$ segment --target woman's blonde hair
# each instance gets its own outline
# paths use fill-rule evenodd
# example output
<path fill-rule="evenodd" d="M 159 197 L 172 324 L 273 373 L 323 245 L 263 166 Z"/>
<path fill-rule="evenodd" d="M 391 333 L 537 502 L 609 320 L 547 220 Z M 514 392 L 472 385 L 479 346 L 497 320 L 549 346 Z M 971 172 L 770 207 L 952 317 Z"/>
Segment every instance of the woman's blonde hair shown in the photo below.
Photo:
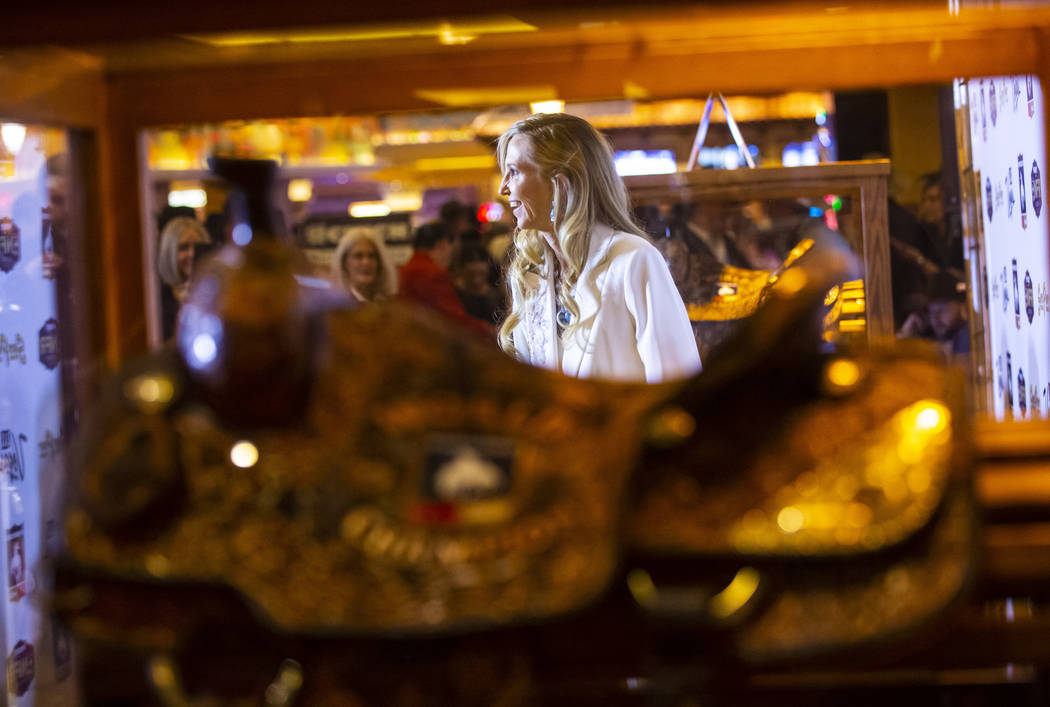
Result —
<path fill-rule="evenodd" d="M 180 271 L 178 261 L 178 251 L 181 237 L 184 232 L 189 232 L 193 235 L 192 243 L 209 244 L 211 240 L 209 234 L 200 222 L 190 217 L 181 216 L 172 219 L 165 225 L 161 232 L 157 264 L 158 273 L 162 281 L 169 286 L 174 288 L 184 284 L 184 279 Z"/>
<path fill-rule="evenodd" d="M 334 252 L 332 262 L 333 275 L 346 291 L 350 293 L 350 281 L 345 265 L 345 258 L 355 245 L 363 240 L 367 240 L 375 247 L 379 266 L 377 276 L 376 290 L 374 296 L 379 298 L 392 296 L 396 290 L 396 276 L 393 270 L 393 264 L 384 244 L 381 239 L 366 231 L 359 231 L 344 235 L 339 242 Z"/>
<path fill-rule="evenodd" d="M 553 219 L 555 234 L 565 261 L 557 294 L 557 302 L 571 313 L 573 323 L 562 332 L 565 337 L 571 336 L 579 325 L 579 308 L 571 293 L 585 265 L 589 253 L 591 233 L 597 224 L 604 224 L 616 230 L 643 235 L 631 216 L 626 187 L 615 169 L 612 150 L 606 138 L 585 120 L 568 114 L 535 114 L 514 124 L 498 138 L 497 153 L 501 172 L 505 172 L 506 155 L 511 139 L 519 135 L 528 138 L 533 161 L 539 166 L 542 178 L 551 179 L 553 184 Z M 507 270 L 507 280 L 514 304 L 524 302 L 527 297 L 525 274 L 539 271 L 543 265 L 553 266 L 555 255 L 539 231 L 520 229 L 515 232 L 513 256 Z M 500 346 L 513 355 L 512 331 L 521 321 L 520 304 L 515 304 L 499 331 Z"/>

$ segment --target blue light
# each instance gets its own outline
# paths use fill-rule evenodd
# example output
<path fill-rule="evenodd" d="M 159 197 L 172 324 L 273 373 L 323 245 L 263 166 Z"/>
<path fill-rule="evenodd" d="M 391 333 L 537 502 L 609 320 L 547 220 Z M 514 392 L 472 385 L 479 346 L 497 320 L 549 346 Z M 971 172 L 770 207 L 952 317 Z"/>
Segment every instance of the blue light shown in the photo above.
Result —
<path fill-rule="evenodd" d="M 827 121 L 827 115 L 825 111 L 821 111 L 817 113 L 815 120 L 818 126 L 824 126 Z"/>
<path fill-rule="evenodd" d="M 191 365 L 196 368 L 204 368 L 214 360 L 217 352 L 217 345 L 214 338 L 209 334 L 203 333 L 196 336 L 193 341 L 192 348 Z"/>
<path fill-rule="evenodd" d="M 234 243 L 240 246 L 245 246 L 251 242 L 253 235 L 251 227 L 246 223 L 239 223 L 233 227 L 231 236 Z"/>
<path fill-rule="evenodd" d="M 824 212 L 821 208 L 812 205 L 809 209 L 809 213 L 810 217 L 814 218 L 818 218 L 822 217 Z"/>
<path fill-rule="evenodd" d="M 195 303 L 191 302 L 184 305 L 179 314 L 178 335 L 179 348 L 187 365 L 193 370 L 205 372 L 214 368 L 218 360 L 223 338 L 223 325 L 220 317 L 204 310 Z"/>
<path fill-rule="evenodd" d="M 801 165 L 815 165 L 819 164 L 819 152 L 816 144 L 812 142 L 802 143 L 801 158 Z"/>

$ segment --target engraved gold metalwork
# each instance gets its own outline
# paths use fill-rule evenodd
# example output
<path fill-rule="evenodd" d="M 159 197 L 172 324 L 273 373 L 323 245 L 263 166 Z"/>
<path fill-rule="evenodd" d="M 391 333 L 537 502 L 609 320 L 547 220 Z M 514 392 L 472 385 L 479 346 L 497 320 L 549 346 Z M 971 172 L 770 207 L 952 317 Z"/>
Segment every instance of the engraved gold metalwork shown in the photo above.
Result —
<path fill-rule="evenodd" d="M 759 270 L 751 270 L 725 265 L 718 277 L 719 291 L 723 286 L 732 293 L 721 294 L 716 289 L 716 294 L 707 302 L 702 303 L 696 302 L 686 305 L 690 321 L 727 321 L 751 316 L 759 305 L 763 289 L 767 283 L 771 271 Z"/>
<path fill-rule="evenodd" d="M 459 626 L 481 626 L 546 616 L 580 606 L 604 589 L 616 564 L 616 521 L 625 478 L 639 442 L 638 417 L 666 391 L 572 381 L 515 363 L 485 346 L 406 345 L 423 337 L 449 342 L 456 338 L 420 316 L 362 310 L 331 315 L 332 344 L 329 363 L 320 375 L 308 415 L 300 427 L 257 431 L 250 442 L 254 452 L 242 457 L 244 441 L 195 408 L 179 408 L 164 422 L 185 478 L 185 509 L 150 542 L 119 540 L 89 512 L 71 508 L 67 547 L 81 566 L 103 568 L 125 577 L 227 583 L 243 593 L 262 616 L 283 629 L 299 631 L 429 631 Z M 503 498 L 459 504 L 457 523 L 435 524 L 416 519 L 428 438 L 435 433 L 508 437 L 515 449 L 510 492 Z M 109 470 L 104 458 L 86 466 L 85 486 L 92 489 Z M 462 368 L 472 376 L 449 374 Z"/>
<path fill-rule="evenodd" d="M 934 359 L 877 352 L 832 360 L 825 369 L 825 386 L 838 388 L 840 395 L 819 400 L 793 416 L 790 425 L 773 440 L 767 440 L 747 468 L 747 483 L 723 483 L 745 470 L 723 469 L 671 469 L 636 503 L 627 527 L 631 544 L 649 551 L 674 553 L 768 555 L 843 555 L 874 550 L 897 543 L 926 525 L 940 503 L 949 478 L 953 448 L 953 403 L 945 400 L 949 377 Z M 865 386 L 856 386 L 863 374 Z"/>

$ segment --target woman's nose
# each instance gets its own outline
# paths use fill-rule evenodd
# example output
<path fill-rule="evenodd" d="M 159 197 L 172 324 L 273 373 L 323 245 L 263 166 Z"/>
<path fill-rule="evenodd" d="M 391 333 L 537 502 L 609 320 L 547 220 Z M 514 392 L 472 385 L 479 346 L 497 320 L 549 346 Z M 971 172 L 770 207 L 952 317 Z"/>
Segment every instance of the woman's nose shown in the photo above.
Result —
<path fill-rule="evenodd" d="M 507 184 L 506 178 L 501 181 L 499 191 L 498 193 L 502 195 L 509 196 L 509 187 Z"/>

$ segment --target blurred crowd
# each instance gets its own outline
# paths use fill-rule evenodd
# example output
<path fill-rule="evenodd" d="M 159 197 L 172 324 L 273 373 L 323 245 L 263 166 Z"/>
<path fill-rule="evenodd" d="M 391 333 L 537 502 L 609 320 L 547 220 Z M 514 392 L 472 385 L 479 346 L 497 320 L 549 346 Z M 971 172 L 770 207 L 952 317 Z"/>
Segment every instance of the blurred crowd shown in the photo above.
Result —
<path fill-rule="evenodd" d="M 393 298 L 411 301 L 436 312 L 463 327 L 493 341 L 506 307 L 502 265 L 512 240 L 510 223 L 500 221 L 480 223 L 472 206 L 451 200 L 441 206 L 439 218 L 419 226 L 413 231 L 411 257 L 397 268 L 386 244 L 377 232 L 359 228 L 344 236 L 332 251 L 329 279 L 334 286 L 344 291 L 350 306 L 356 307 Z M 161 285 L 161 322 L 164 341 L 170 339 L 176 330 L 177 314 L 197 264 L 204 255 L 221 244 L 234 239 L 231 226 L 238 221 L 231 206 L 201 222 L 192 207 L 166 207 L 158 218 L 157 270 Z"/>
<path fill-rule="evenodd" d="M 480 223 L 476 207 L 452 199 L 441 206 L 438 218 L 414 228 L 411 257 L 397 268 L 382 237 L 366 229 L 355 229 L 333 249 L 328 280 L 344 291 L 353 307 L 393 298 L 415 302 L 492 341 L 507 308 L 503 270 L 512 242 L 513 224 L 507 220 Z M 755 271 L 771 271 L 779 268 L 788 252 L 804 238 L 828 229 L 826 204 L 811 204 L 799 199 L 733 202 L 708 200 L 636 208 L 635 217 L 663 253 L 686 306 L 710 302 L 725 266 Z M 958 229 L 949 228 L 945 213 L 944 189 L 939 172 L 924 176 L 918 206 L 908 210 L 890 198 L 888 207 L 895 329 L 900 337 L 922 337 L 938 342 L 949 357 L 968 353 L 969 343 L 963 249 Z M 177 312 L 198 259 L 218 244 L 230 240 L 231 206 L 201 222 L 192 208 L 166 208 L 159 218 L 158 272 L 162 285 L 162 324 L 165 341 L 174 333 Z M 693 325 L 703 353 L 719 343 L 718 325 Z"/>

